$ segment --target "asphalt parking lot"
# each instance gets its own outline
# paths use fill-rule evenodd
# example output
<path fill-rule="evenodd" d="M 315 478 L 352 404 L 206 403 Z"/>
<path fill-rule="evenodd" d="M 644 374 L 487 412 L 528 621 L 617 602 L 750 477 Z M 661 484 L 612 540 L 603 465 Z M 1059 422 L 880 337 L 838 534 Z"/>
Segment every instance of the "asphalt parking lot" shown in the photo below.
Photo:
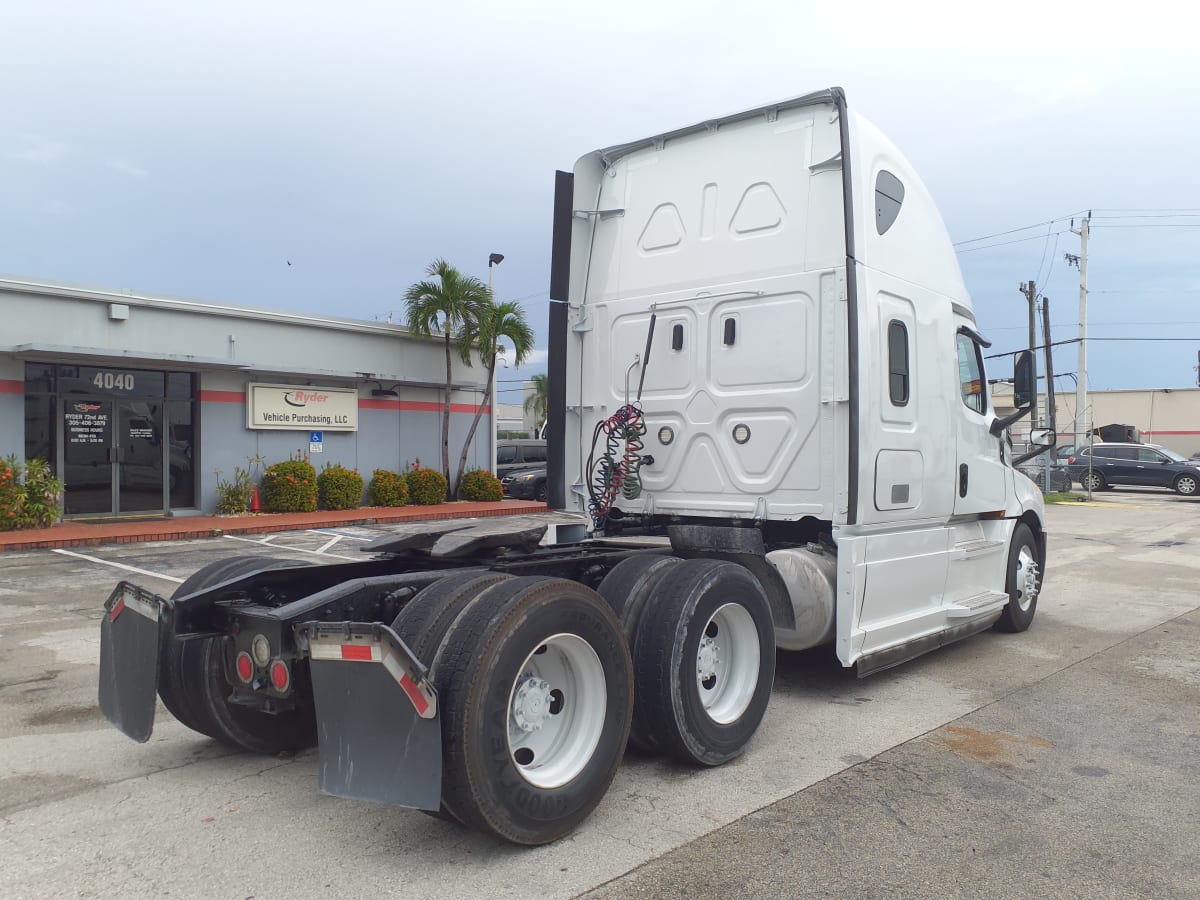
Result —
<path fill-rule="evenodd" d="M 104 896 L 306 897 L 385 895 L 439 897 L 687 896 L 1200 896 L 1200 862 L 1195 833 L 1200 817 L 1200 499 L 1128 489 L 1049 508 L 1050 560 L 1036 622 L 1024 636 L 984 633 L 893 670 L 858 681 L 825 650 L 781 655 L 771 707 L 747 754 L 723 768 L 701 771 L 630 754 L 598 811 L 573 836 L 548 847 L 520 850 L 417 813 L 321 796 L 316 789 L 316 750 L 281 759 L 235 753 L 179 725 L 161 707 L 152 741 L 140 747 L 107 725 L 96 707 L 101 605 L 117 580 L 128 577 L 164 594 L 206 562 L 230 555 L 258 554 L 323 562 L 341 561 L 388 526 L 328 529 L 263 536 L 0 554 L 0 896 Z"/>

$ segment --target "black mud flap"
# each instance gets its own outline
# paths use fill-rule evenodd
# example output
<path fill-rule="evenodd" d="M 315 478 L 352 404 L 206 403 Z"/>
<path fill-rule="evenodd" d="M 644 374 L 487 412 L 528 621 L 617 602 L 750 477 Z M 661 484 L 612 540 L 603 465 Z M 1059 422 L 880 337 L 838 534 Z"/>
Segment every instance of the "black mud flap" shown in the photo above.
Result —
<path fill-rule="evenodd" d="M 152 734 L 156 703 L 162 598 L 132 583 L 121 581 L 104 604 L 105 614 L 101 624 L 101 653 L 99 691 L 99 705 L 107 720 L 129 737 L 139 742 L 146 742 Z"/>
<path fill-rule="evenodd" d="M 318 729 L 320 790 L 329 795 L 427 810 L 438 810 L 441 797 L 441 731 L 435 690 L 427 680 L 424 667 L 391 628 L 380 624 L 311 622 L 297 627 L 298 645 L 308 647 Z"/>

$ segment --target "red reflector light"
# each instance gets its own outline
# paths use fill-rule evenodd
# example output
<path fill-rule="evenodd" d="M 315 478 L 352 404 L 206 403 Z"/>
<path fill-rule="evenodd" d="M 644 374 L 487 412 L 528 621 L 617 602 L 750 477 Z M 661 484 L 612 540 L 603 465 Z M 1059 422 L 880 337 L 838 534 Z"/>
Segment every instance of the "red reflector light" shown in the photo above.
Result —
<path fill-rule="evenodd" d="M 372 649 L 370 645 L 366 644 L 343 644 L 341 647 L 341 658 L 345 660 L 372 661 Z"/>
<path fill-rule="evenodd" d="M 249 683 L 253 676 L 253 664 L 250 655 L 244 651 L 238 654 L 236 660 L 236 667 L 239 678 L 245 683 Z"/>
<path fill-rule="evenodd" d="M 1075 458 L 1074 456 L 1070 456 L 1067 460 L 1068 464 L 1074 464 L 1075 462 Z"/>
<path fill-rule="evenodd" d="M 125 604 L 124 597 L 120 597 L 113 606 L 110 612 L 110 621 L 115 621 L 125 608 Z"/>
<path fill-rule="evenodd" d="M 290 684 L 290 673 L 286 664 L 280 660 L 276 660 L 270 667 L 270 675 L 273 686 L 280 692 L 286 691 Z"/>

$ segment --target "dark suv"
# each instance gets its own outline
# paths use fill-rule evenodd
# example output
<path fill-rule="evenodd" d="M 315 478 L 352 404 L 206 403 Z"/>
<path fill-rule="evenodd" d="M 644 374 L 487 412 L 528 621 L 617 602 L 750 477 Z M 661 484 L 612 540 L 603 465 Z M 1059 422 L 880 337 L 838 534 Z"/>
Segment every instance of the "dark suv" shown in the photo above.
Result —
<path fill-rule="evenodd" d="M 545 467 L 547 456 L 546 441 L 534 439 L 505 439 L 497 442 L 497 453 L 495 475 L 502 480 L 509 473 L 541 467 Z"/>
<path fill-rule="evenodd" d="M 1194 496 L 1200 487 L 1200 461 L 1187 459 L 1174 451 L 1153 444 L 1102 443 L 1080 449 L 1078 454 L 1068 459 L 1068 467 L 1073 479 L 1090 490 L 1102 490 L 1114 485 L 1153 486 L 1171 488 L 1181 495 Z"/>

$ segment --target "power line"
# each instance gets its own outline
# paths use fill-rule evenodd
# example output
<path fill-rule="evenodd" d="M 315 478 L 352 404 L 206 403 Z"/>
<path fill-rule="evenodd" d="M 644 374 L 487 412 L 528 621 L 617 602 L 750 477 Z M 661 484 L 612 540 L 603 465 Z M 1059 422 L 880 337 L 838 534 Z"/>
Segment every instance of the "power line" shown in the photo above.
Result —
<path fill-rule="evenodd" d="M 952 245 L 956 247 L 963 245 L 991 239 L 992 238 L 1005 236 L 1040 227 L 1044 225 L 1052 225 L 1056 222 L 1061 221 L 1065 221 L 1075 216 L 1081 215 L 1083 211 L 1082 211 L 1054 218 L 1029 225 L 961 241 L 956 242 Z"/>
<path fill-rule="evenodd" d="M 1046 239 L 1050 236 L 1064 233 L 1067 229 L 1062 229 L 1046 235 L 1035 235 L 1031 237 L 1014 239 L 1014 240 L 990 244 L 980 247 L 973 247 L 957 250 L 957 253 L 975 252 L 981 250 L 987 250 L 1012 244 L 1036 240 L 1042 240 Z"/>

